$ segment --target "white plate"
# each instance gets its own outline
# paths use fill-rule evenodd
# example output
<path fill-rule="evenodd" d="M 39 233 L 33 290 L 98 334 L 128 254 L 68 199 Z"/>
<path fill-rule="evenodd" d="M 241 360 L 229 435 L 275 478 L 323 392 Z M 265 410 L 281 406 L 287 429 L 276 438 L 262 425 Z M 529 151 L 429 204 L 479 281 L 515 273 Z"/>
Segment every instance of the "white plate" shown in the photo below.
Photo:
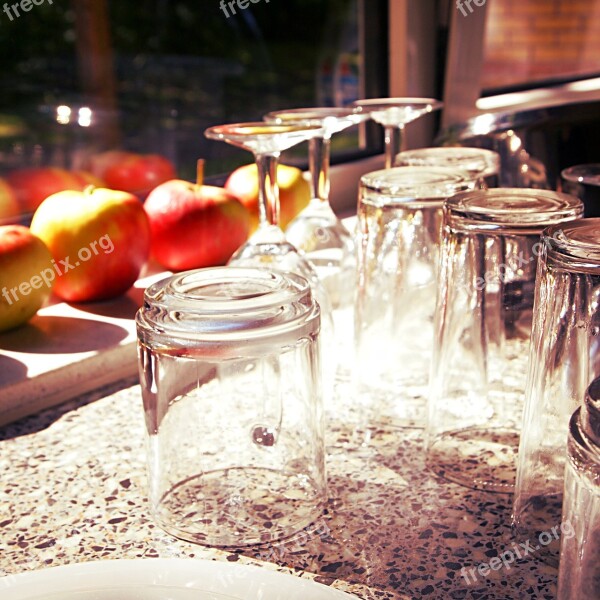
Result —
<path fill-rule="evenodd" d="M 59 566 L 0 578 L 0 599 L 5 600 L 308 600 L 357 600 L 356 597 L 305 579 L 260 568 L 224 562 L 195 559 L 137 559 L 133 560 L 111 560 Z"/>

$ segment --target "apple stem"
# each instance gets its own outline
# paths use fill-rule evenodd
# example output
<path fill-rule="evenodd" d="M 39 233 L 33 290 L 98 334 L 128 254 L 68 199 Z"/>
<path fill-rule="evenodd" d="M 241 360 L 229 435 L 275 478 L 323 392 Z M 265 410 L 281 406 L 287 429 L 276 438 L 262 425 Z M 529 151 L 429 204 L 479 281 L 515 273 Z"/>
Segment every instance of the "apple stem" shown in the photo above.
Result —
<path fill-rule="evenodd" d="M 197 186 L 201 186 L 203 185 L 204 175 L 204 168 L 205 160 L 200 158 L 197 162 L 196 181 Z"/>
<path fill-rule="evenodd" d="M 96 188 L 97 187 L 91 184 L 85 187 L 83 191 L 84 195 L 88 196 L 92 195 L 94 191 Z"/>

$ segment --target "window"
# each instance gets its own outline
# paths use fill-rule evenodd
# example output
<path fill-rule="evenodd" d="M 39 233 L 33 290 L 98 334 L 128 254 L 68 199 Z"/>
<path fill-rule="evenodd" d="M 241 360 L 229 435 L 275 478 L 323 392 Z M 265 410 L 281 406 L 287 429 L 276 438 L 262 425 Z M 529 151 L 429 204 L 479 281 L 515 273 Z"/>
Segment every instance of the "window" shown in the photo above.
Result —
<path fill-rule="evenodd" d="M 51 165 L 75 170 L 89 163 L 89 155 L 117 147 L 138 153 L 160 153 L 176 164 L 178 177 L 193 180 L 197 158 L 207 158 L 206 175 L 226 172 L 253 159 L 246 152 L 204 138 L 203 131 L 207 126 L 236 121 L 258 120 L 269 110 L 316 105 L 345 105 L 365 91 L 364 48 L 362 41 L 364 0 L 238 0 L 231 2 L 216 0 L 151 0 L 141 3 L 112 0 L 75 0 L 71 3 L 24 0 L 1 11 L 0 96 L 0 162 L 3 172 L 19 167 Z M 360 145 L 357 130 L 333 139 L 334 154 L 356 149 Z M 367 82 L 371 96 L 375 92 L 373 76 Z M 295 150 L 304 159 L 306 146 Z"/>

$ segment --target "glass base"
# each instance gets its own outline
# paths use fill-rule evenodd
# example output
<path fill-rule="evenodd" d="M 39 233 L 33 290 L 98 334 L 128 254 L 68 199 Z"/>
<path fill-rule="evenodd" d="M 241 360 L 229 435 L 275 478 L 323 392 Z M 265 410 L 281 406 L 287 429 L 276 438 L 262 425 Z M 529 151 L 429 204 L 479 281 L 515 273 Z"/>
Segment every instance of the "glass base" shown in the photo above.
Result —
<path fill-rule="evenodd" d="M 427 462 L 430 469 L 445 479 L 472 489 L 502 493 L 513 493 L 516 477 L 516 459 L 520 435 L 515 431 L 471 428 L 458 431 L 446 433 L 434 439 L 428 450 Z"/>
<path fill-rule="evenodd" d="M 327 290 L 334 310 L 339 307 L 347 306 L 353 303 L 356 265 L 354 254 L 354 243 L 353 236 L 336 216 L 328 202 L 317 199 L 313 199 L 310 203 L 288 226 L 286 230 L 286 238 L 296 247 L 301 250 L 314 267 L 319 278 Z"/>
<path fill-rule="evenodd" d="M 552 494 L 552 495 L 532 497 L 522 508 L 512 527 L 517 544 L 529 542 L 528 548 L 547 564 L 553 567 L 558 567 L 560 554 L 560 537 L 554 533 L 560 534 L 562 514 L 563 494 Z"/>
<path fill-rule="evenodd" d="M 238 467 L 203 473 L 189 478 L 177 484 L 161 497 L 153 509 L 153 516 L 160 527 L 176 537 L 196 543 L 213 546 L 241 546 L 267 543 L 291 536 L 312 523 L 322 514 L 326 494 L 304 474 L 289 473 L 256 467 Z"/>

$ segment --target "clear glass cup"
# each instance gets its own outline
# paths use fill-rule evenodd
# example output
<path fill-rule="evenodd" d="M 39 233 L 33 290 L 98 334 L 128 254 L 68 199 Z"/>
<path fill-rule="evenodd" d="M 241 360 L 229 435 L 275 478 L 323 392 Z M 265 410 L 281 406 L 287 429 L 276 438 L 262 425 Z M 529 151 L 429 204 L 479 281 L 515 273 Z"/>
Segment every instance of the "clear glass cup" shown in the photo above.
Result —
<path fill-rule="evenodd" d="M 582 206 L 579 200 L 566 194 L 530 189 L 495 189 L 461 193 L 447 201 L 444 208 L 444 237 L 440 289 L 437 303 L 435 327 L 436 336 L 431 371 L 426 438 L 427 464 L 437 474 L 467 487 L 497 492 L 512 492 L 514 485 L 532 319 L 537 256 L 543 249 L 540 239 L 541 231 L 550 224 L 570 221 L 582 215 Z"/>
<path fill-rule="evenodd" d="M 367 113 L 372 120 L 384 127 L 385 161 L 385 168 L 391 168 L 394 164 L 394 160 L 397 154 L 402 150 L 403 138 L 403 130 L 407 124 L 435 110 L 443 108 L 443 102 L 430 98 L 374 98 L 355 101 L 352 105 L 359 112 Z"/>
<path fill-rule="evenodd" d="M 531 349 L 525 394 L 525 404 L 512 518 L 514 533 L 519 540 L 533 539 L 560 522 L 564 481 L 565 459 L 569 420 L 585 396 L 587 387 L 600 373 L 600 310 L 600 218 L 590 218 L 554 226 L 544 232 L 537 276 Z M 557 565 L 559 544 L 551 544 L 539 554 L 550 564 Z"/>
<path fill-rule="evenodd" d="M 367 430 L 373 424 L 383 423 L 403 427 L 424 427 L 426 397 L 433 338 L 433 319 L 437 289 L 443 201 L 460 191 L 474 189 L 476 182 L 465 173 L 442 168 L 416 167 L 397 167 L 368 173 L 361 178 L 359 194 L 357 235 L 358 281 L 355 309 L 355 332 L 354 407 L 358 413 L 353 420 L 362 422 Z"/>
<path fill-rule="evenodd" d="M 481 189 L 495 188 L 499 186 L 501 161 L 499 153 L 487 149 L 457 146 L 446 146 L 442 147 L 434 147 L 422 148 L 400 152 L 395 159 L 396 166 L 438 166 L 459 169 L 467 172 L 474 178 L 479 179 Z"/>
<path fill-rule="evenodd" d="M 561 526 L 561 544 L 558 587 L 558 600 L 600 600 L 600 379 L 597 379 L 590 385 L 582 406 L 576 410 L 570 421 L 567 445 L 567 456 L 565 472 L 564 501 Z"/>
<path fill-rule="evenodd" d="M 586 164 L 578 165 L 565 169 L 561 173 L 561 188 L 563 192 L 571 194 L 581 199 L 584 204 L 584 217 L 600 217 L 600 163 Z"/>
<path fill-rule="evenodd" d="M 158 525 L 176 537 L 207 545 L 235 546 L 269 542 L 291 535 L 319 518 L 326 498 L 321 370 L 320 309 L 306 280 L 300 276 L 262 269 L 223 267 L 181 273 L 152 285 L 146 290 L 144 305 L 137 314 L 139 368 L 147 432 L 149 496 L 152 514 Z"/>

